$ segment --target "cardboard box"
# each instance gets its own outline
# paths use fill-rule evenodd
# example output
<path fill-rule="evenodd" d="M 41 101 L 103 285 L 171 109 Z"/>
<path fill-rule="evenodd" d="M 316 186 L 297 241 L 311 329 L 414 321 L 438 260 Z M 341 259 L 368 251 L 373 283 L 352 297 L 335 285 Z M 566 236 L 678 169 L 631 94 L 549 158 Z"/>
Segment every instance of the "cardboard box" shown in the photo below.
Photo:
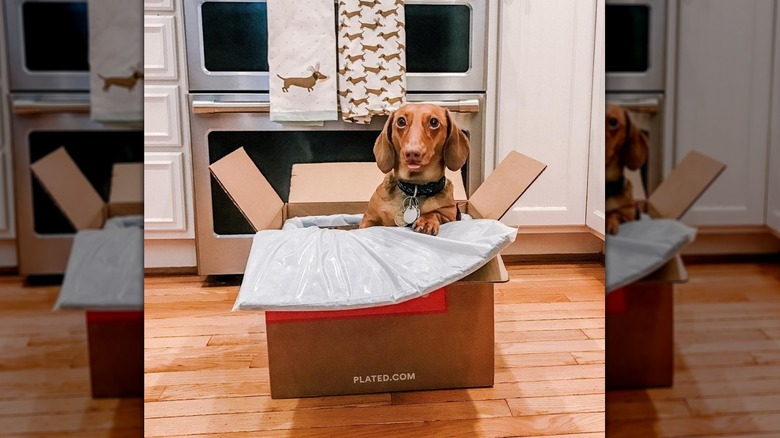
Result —
<path fill-rule="evenodd" d="M 674 356 L 673 324 L 674 320 L 673 285 L 687 281 L 687 273 L 679 253 L 672 260 L 646 277 L 632 284 L 610 293 L 606 299 L 606 389 L 623 389 L 668 386 L 673 384 Z M 644 201 L 644 190 L 634 192 L 641 209 L 654 218 L 665 218 L 679 220 L 720 174 L 725 168 L 724 164 L 697 152 L 690 152 L 649 197 Z M 641 180 L 632 181 L 635 187 L 642 187 Z"/>
<path fill-rule="evenodd" d="M 143 310 L 137 311 L 86 311 L 86 318 L 89 354 L 91 391 L 93 398 L 139 397 L 143 396 Z"/>
<path fill-rule="evenodd" d="M 272 398 L 284 398 L 431 389 L 491 386 L 493 382 L 494 360 L 493 300 L 495 283 L 508 281 L 508 275 L 501 259 L 499 255 L 471 275 L 426 296 L 393 305 L 356 310 L 313 312 L 266 312 L 269 365 Z M 343 213 L 363 213 L 371 196 L 384 177 L 374 163 L 347 163 L 301 164 L 293 166 L 289 202 L 282 201 L 241 147 L 210 166 L 213 175 L 256 230 L 280 228 L 288 217 Z M 447 174 L 455 186 L 455 199 L 461 202 L 461 210 L 477 218 L 499 219 L 541 174 L 547 165 L 512 151 L 469 199 L 466 195 L 459 172 Z"/>
<path fill-rule="evenodd" d="M 60 147 L 29 166 L 32 172 L 76 230 L 93 229 L 100 229 L 107 218 L 122 215 L 143 215 L 143 163 L 117 163 L 113 165 L 110 196 L 107 204 L 102 198 L 69 155 L 64 147 Z"/>

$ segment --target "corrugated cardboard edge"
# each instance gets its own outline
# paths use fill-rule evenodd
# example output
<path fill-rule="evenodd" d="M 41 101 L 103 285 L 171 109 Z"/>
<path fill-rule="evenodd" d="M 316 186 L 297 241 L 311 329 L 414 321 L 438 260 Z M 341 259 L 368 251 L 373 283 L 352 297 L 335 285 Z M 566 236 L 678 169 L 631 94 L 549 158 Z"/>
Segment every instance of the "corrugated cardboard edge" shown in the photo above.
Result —
<path fill-rule="evenodd" d="M 695 151 L 690 151 L 650 196 L 647 201 L 647 211 L 652 216 L 679 220 L 725 169 L 726 165 L 705 155 Z"/>
<path fill-rule="evenodd" d="M 107 209 L 109 217 L 124 215 L 143 215 L 144 195 L 143 189 L 144 185 L 143 178 L 143 163 L 130 162 L 128 163 L 115 163 L 112 170 L 111 186 L 109 200 Z"/>
<path fill-rule="evenodd" d="M 509 281 L 509 276 L 502 258 L 499 254 L 476 271 L 469 275 L 457 281 L 457 283 L 504 283 Z"/>
<path fill-rule="evenodd" d="M 504 159 L 478 188 L 468 201 L 468 212 L 476 217 L 499 220 L 514 204 L 527 189 L 532 185 L 545 169 L 547 165 L 520 153 L 512 151 Z"/>
<path fill-rule="evenodd" d="M 253 227 L 255 231 L 266 229 L 280 229 L 284 219 L 284 203 L 242 147 L 236 150 L 210 165 L 209 168 L 212 174 L 226 193 Z"/>
<path fill-rule="evenodd" d="M 94 229 L 101 228 L 104 220 L 106 210 L 104 201 L 67 152 L 64 147 L 60 147 L 29 166 L 32 172 L 48 193 L 59 208 L 76 230 Z"/>

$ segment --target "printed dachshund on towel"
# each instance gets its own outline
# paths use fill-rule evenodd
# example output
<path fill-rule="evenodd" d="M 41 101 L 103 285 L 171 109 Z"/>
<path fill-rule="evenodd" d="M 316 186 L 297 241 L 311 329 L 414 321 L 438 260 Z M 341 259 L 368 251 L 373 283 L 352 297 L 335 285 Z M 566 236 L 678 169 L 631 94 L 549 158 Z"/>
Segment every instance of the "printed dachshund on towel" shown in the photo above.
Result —
<path fill-rule="evenodd" d="M 432 104 L 406 104 L 390 115 L 374 146 L 374 153 L 378 167 L 386 176 L 371 198 L 359 228 L 374 226 L 412 226 L 414 231 L 437 236 L 441 224 L 458 220 L 459 213 L 454 199 L 453 184 L 445 176 L 445 167 L 453 171 L 462 168 L 469 155 L 469 135 L 457 126 L 448 110 Z M 418 207 L 408 212 L 410 203 Z"/>
<path fill-rule="evenodd" d="M 645 163 L 648 152 L 648 136 L 632 121 L 627 109 L 614 105 L 607 105 L 606 112 L 606 143 L 605 147 L 606 183 L 606 230 L 608 234 L 617 234 L 620 223 L 635 220 L 638 214 L 636 205 L 632 194 L 633 189 L 630 181 L 624 177 L 624 169 L 637 170 Z"/>
<path fill-rule="evenodd" d="M 320 72 L 320 64 L 318 63 L 313 67 L 309 65 L 308 70 L 312 72 L 312 75 L 305 77 L 290 77 L 286 78 L 277 74 L 278 77 L 284 81 L 283 87 L 282 88 L 283 92 L 289 92 L 289 86 L 295 86 L 305 88 L 310 92 L 311 92 L 318 81 L 325 81 L 329 77 Z"/>
<path fill-rule="evenodd" d="M 139 80 L 143 80 L 144 76 L 142 72 L 137 69 L 133 69 L 132 73 L 128 76 L 117 76 L 105 77 L 99 74 L 98 77 L 103 80 L 103 84 L 102 91 L 108 92 L 112 85 L 114 86 L 126 88 L 129 92 L 133 90 Z"/>

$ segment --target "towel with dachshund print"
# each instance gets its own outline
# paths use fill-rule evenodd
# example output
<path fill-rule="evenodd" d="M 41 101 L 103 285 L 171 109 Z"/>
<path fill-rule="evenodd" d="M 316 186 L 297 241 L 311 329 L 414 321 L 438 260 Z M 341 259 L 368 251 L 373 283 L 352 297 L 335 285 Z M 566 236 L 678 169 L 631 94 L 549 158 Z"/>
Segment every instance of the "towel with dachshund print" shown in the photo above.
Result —
<path fill-rule="evenodd" d="M 90 84 L 91 118 L 99 122 L 124 122 L 141 123 L 143 119 L 143 37 L 139 30 L 143 24 L 143 6 L 141 0 L 89 0 L 88 5 Z"/>
<path fill-rule="evenodd" d="M 267 4 L 270 113 L 270 120 L 278 122 L 318 122 L 338 119 L 336 93 L 336 60 L 333 55 L 336 45 L 336 39 L 334 26 L 335 14 L 332 0 L 268 0 Z"/>
<path fill-rule="evenodd" d="M 338 16 L 339 99 L 344 122 L 370 123 L 372 115 L 382 115 L 391 113 L 405 103 L 406 87 L 406 46 L 404 0 L 340 0 Z"/>

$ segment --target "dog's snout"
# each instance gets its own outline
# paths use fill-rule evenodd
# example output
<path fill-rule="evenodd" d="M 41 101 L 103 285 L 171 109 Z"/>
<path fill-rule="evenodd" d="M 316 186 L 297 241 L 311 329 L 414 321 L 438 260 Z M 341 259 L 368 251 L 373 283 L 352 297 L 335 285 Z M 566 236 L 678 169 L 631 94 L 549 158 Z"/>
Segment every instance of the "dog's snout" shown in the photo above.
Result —
<path fill-rule="evenodd" d="M 421 157 L 421 151 L 418 149 L 407 148 L 405 152 L 405 158 L 408 160 L 419 160 Z"/>

